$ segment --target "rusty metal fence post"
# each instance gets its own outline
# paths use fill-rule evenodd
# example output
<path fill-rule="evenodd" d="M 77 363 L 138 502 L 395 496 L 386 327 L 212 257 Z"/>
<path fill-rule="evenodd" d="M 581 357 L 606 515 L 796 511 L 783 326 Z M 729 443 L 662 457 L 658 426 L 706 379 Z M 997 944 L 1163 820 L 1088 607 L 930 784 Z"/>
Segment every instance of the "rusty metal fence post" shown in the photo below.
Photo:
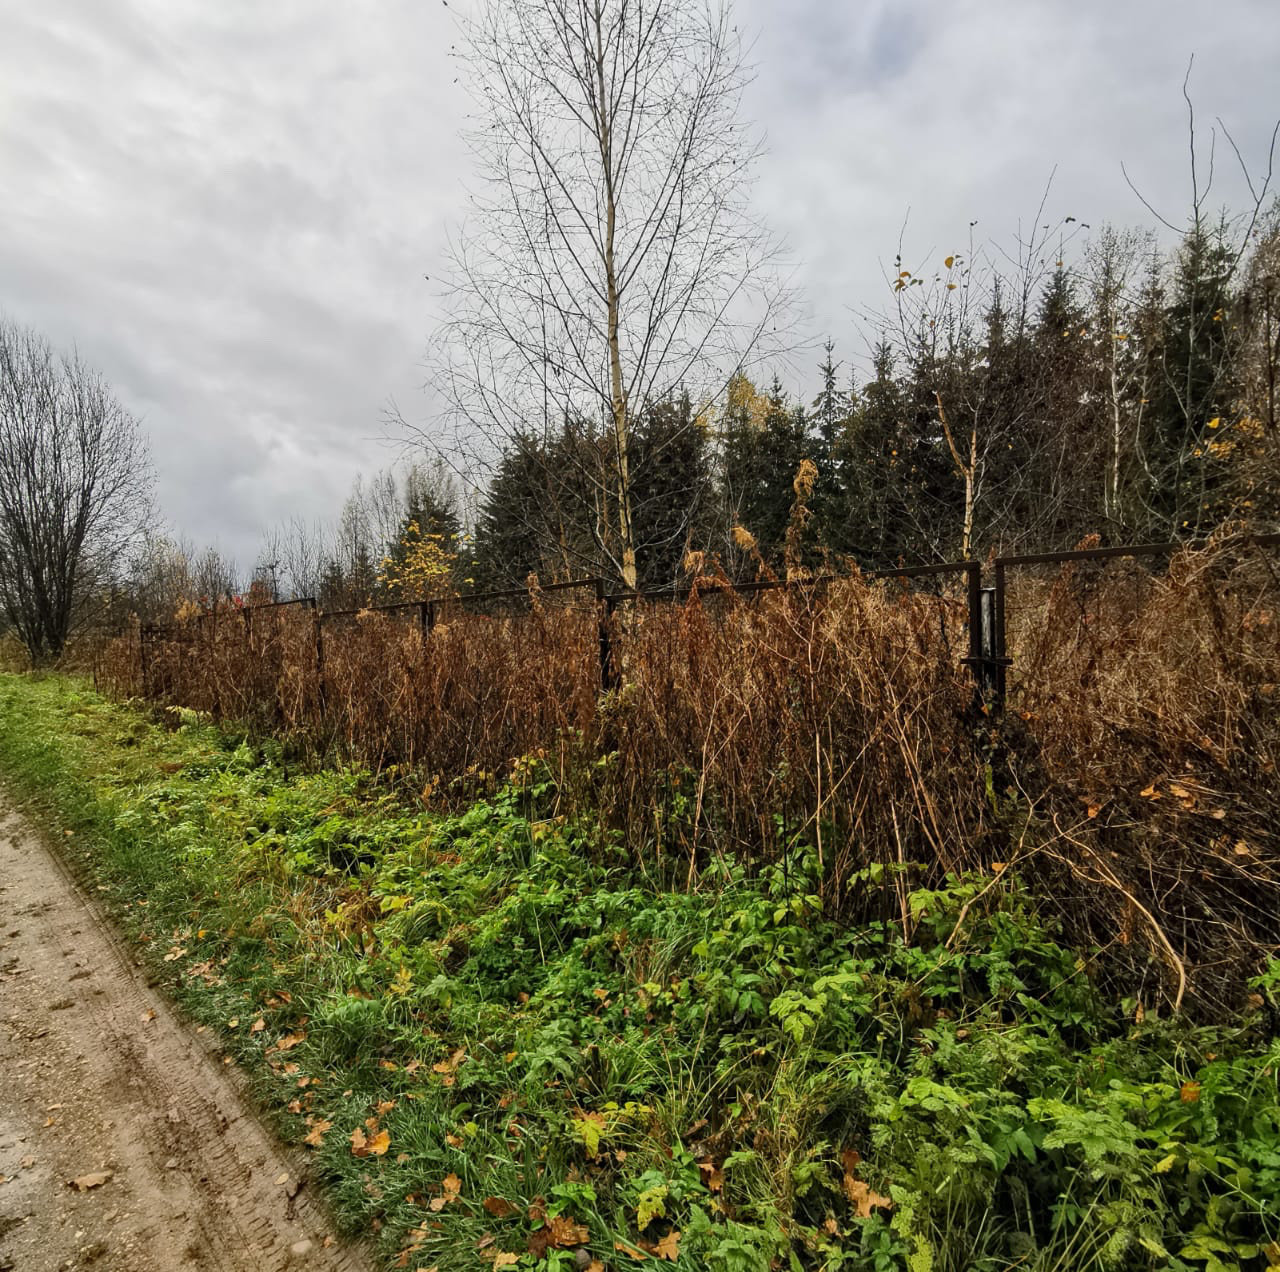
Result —
<path fill-rule="evenodd" d="M 965 565 L 968 624 L 968 654 L 963 661 L 970 669 L 975 681 L 975 691 L 979 706 L 985 701 L 987 694 L 987 670 L 984 649 L 982 615 L 983 603 L 982 571 L 980 561 L 969 561 Z"/>
<path fill-rule="evenodd" d="M 1004 562 L 997 559 L 994 565 L 993 616 L 994 629 L 993 652 L 995 663 L 995 698 L 1002 709 L 1007 693 L 1007 671 L 1011 661 L 1007 655 L 1006 632 L 1006 576 Z"/>
<path fill-rule="evenodd" d="M 1007 658 L 1005 652 L 1004 568 L 997 562 L 994 586 L 984 586 L 982 564 L 976 560 L 965 563 L 968 618 L 968 655 L 962 661 L 969 666 L 974 677 L 978 704 L 993 712 L 1002 710 L 1005 698 Z"/>
<path fill-rule="evenodd" d="M 147 630 L 145 625 L 139 623 L 139 657 L 140 679 L 140 694 L 145 699 L 148 695 L 148 664 L 146 640 Z"/>

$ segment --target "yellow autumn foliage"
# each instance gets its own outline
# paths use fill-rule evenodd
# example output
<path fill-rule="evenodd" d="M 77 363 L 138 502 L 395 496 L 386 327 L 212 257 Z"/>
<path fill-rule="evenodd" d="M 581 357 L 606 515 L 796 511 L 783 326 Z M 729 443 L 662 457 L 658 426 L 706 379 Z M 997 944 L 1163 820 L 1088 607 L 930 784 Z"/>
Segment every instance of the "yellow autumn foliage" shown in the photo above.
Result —
<path fill-rule="evenodd" d="M 434 533 L 424 533 L 416 520 L 409 520 L 399 540 L 400 551 L 395 555 L 384 557 L 379 567 L 378 582 L 388 595 L 398 600 L 413 600 L 453 593 L 452 579 L 458 553 L 452 550 L 456 536 Z"/>

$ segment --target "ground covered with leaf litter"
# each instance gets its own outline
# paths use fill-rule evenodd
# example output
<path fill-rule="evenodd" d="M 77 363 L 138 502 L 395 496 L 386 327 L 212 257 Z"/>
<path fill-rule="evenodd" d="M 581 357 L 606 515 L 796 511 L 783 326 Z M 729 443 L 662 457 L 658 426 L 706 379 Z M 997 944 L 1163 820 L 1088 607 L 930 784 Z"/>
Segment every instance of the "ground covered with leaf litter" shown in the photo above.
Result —
<path fill-rule="evenodd" d="M 721 1272 L 1156 1268 L 1259 1272 L 1280 1266 L 1280 1047 L 1274 1035 L 1279 964 L 1257 978 L 1235 1021 L 1206 1026 L 1102 993 L 1088 952 L 1063 947 L 1011 870 L 903 891 L 912 868 L 869 866 L 854 884 L 904 899 L 885 922 L 848 929 L 826 919 L 817 899 L 818 856 L 800 842 L 781 865 L 751 870 L 732 860 L 703 863 L 695 890 L 655 860 L 638 862 L 603 830 L 559 817 L 553 776 L 524 761 L 497 795 L 456 814 L 424 809 L 400 775 L 300 770 L 279 749 L 177 714 L 170 728 L 64 679 L 0 679 L 0 763 L 17 791 L 65 831 L 65 855 L 198 1028 L 186 1058 L 170 1055 L 155 1077 L 203 1090 L 198 1039 L 209 1039 L 224 1069 L 241 1072 L 283 1139 L 306 1157 L 304 1199 L 322 1187 L 344 1232 L 371 1237 L 383 1266 L 414 1269 L 715 1269 Z M 92 1147 L 74 1161 L 56 1153 L 59 1111 L 58 1062 L 42 1071 L 34 1042 L 10 1042 L 28 1062 L 18 1162 L 0 1165 L 25 1190 L 21 1157 L 49 1145 L 49 1183 L 81 1245 L 109 1244 L 107 1211 L 127 1212 L 123 1135 L 110 1128 L 65 1141 Z M 156 1144 L 187 1142 L 193 1160 L 219 1142 L 208 1118 L 187 1132 L 152 1098 Z M 91 991 L 49 981 L 9 1026 L 16 1039 L 50 1026 L 52 1000 Z M 61 1179 L 108 1171 L 112 1178 L 80 1194 Z M 266 1182 L 286 1215 L 290 1180 L 283 1168 Z M 44 962 L 77 975 L 73 943 Z M 142 1038 L 153 1024 L 143 1007 L 125 1031 Z M 102 1064 L 98 1045 L 82 1047 L 87 1070 Z"/>

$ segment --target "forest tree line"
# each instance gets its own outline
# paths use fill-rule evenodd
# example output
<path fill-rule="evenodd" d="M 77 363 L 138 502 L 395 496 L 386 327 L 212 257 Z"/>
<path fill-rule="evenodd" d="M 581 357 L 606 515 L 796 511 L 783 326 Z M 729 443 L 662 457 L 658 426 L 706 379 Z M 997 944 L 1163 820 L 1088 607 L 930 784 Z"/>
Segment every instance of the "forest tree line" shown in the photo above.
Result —
<path fill-rule="evenodd" d="M 775 572 L 844 562 L 872 568 L 1023 550 L 1066 548 L 1095 532 L 1111 543 L 1199 538 L 1228 522 L 1274 523 L 1278 510 L 1276 369 L 1280 363 L 1280 233 L 1274 216 L 1241 241 L 1228 219 L 1186 234 L 1171 253 L 1158 251 L 1153 235 L 1105 229 L 1085 240 L 1074 264 L 1052 251 L 1004 273 L 950 254 L 924 277 L 899 268 L 893 308 L 874 318 L 870 373 L 860 380 L 847 372 L 826 343 L 815 396 L 805 399 L 776 376 L 762 388 L 740 373 L 731 379 L 720 410 L 699 409 L 686 395 L 650 405 L 637 422 L 632 465 L 640 578 L 650 585 L 671 584 L 690 550 L 715 554 L 734 578 L 759 568 L 742 529 Z M 505 450 L 479 508 L 473 569 L 494 583 L 595 572 L 606 524 L 595 515 L 594 492 L 607 483 L 608 449 L 592 421 L 566 419 L 561 433 L 545 441 L 531 436 Z M 817 469 L 810 489 L 796 478 L 806 460 Z"/>
<path fill-rule="evenodd" d="M 635 415 L 629 456 L 638 583 L 658 588 L 682 581 L 691 552 L 738 580 L 760 573 L 924 563 L 998 552 L 1065 549 L 1094 533 L 1110 544 L 1199 538 L 1236 523 L 1273 528 L 1280 513 L 1276 380 L 1280 371 L 1280 222 L 1275 209 L 1245 233 L 1229 217 L 1187 232 L 1171 251 L 1160 251 L 1153 233 L 1105 228 L 1086 237 L 1068 222 L 1041 233 L 1010 269 L 955 252 L 916 274 L 898 266 L 891 305 L 862 324 L 871 333 L 869 366 L 860 377 L 843 364 L 830 340 L 819 350 L 814 391 L 799 393 L 776 374 L 761 385 L 741 371 L 731 376 L 717 402 L 697 402 L 687 392 L 650 403 Z M 557 430 L 534 430 L 508 438 L 480 484 L 436 456 L 357 481 L 336 522 L 326 528 L 293 522 L 269 533 L 247 581 L 214 551 L 196 555 L 161 540 L 137 559 L 127 604 L 154 615 L 252 590 L 258 599 L 313 595 L 327 609 L 453 593 L 609 574 L 611 524 L 602 495 L 612 484 L 610 422 L 564 415 Z"/>
<path fill-rule="evenodd" d="M 633 412 L 628 459 L 637 584 L 670 587 L 694 568 L 740 579 L 817 570 L 894 567 L 999 552 L 1065 549 L 1096 533 L 1106 544 L 1203 538 L 1223 527 L 1280 525 L 1280 209 L 1252 219 L 1197 220 L 1171 249 L 1161 249 L 1153 232 L 1076 226 L 1069 218 L 1006 253 L 949 254 L 914 272 L 895 262 L 890 305 L 860 321 L 868 352 L 858 373 L 827 340 L 808 368 L 794 358 L 785 373 L 814 386 L 802 392 L 775 373 L 764 384 L 739 369 L 709 401 L 674 392 Z M 329 523 L 284 522 L 267 533 L 247 571 L 219 552 L 151 531 L 94 540 L 79 565 L 74 598 L 45 585 L 81 529 L 76 517 L 25 527 L 22 468 L 12 472 L 11 539 L 49 548 L 4 554 L 13 577 L 2 579 L 11 624 L 31 648 L 57 652 L 57 630 L 167 619 L 208 606 L 310 597 L 329 610 L 601 575 L 613 581 L 618 552 L 609 496 L 616 479 L 611 421 L 565 412 L 556 426 L 509 432 L 485 467 L 423 448 L 413 459 L 355 480 L 342 508 Z M 12 324 L 6 330 L 8 385 L 36 384 L 55 428 L 34 430 L 74 447 L 73 461 L 47 465 L 54 474 L 75 472 L 83 487 L 104 464 L 141 521 L 152 524 L 149 471 L 132 428 L 93 373 Z M 69 511 L 80 505 L 59 486 L 45 503 Z"/>

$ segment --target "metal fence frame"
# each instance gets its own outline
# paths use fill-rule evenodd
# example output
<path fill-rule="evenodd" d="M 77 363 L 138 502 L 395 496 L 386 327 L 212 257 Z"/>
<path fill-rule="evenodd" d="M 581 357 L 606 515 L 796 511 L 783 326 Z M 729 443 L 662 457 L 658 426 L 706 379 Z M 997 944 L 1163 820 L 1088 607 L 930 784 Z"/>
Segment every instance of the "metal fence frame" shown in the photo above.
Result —
<path fill-rule="evenodd" d="M 621 683 L 612 622 L 620 604 L 637 601 L 681 602 L 701 593 L 728 592 L 744 597 L 776 590 L 820 589 L 853 576 L 875 580 L 928 578 L 963 574 L 968 615 L 968 653 L 960 660 L 973 673 L 976 696 L 992 710 L 1000 710 L 1006 698 L 1008 669 L 1013 661 L 1006 648 L 1008 570 L 1028 565 L 1063 565 L 1082 561 L 1169 556 L 1185 548 L 1204 548 L 1204 544 L 1167 542 L 992 557 L 986 565 L 973 559 L 862 572 L 861 576 L 824 575 L 802 580 L 772 580 L 610 592 L 606 578 L 595 576 L 529 588 L 509 589 L 400 602 L 336 611 L 321 611 L 315 598 L 270 602 L 228 610 L 209 609 L 196 617 L 197 628 L 223 614 L 242 616 L 246 638 L 251 636 L 254 612 L 298 606 L 311 611 L 315 620 L 316 667 L 322 705 L 324 700 L 324 626 L 327 621 L 366 614 L 414 613 L 424 638 L 435 628 L 441 606 L 517 601 L 542 593 L 579 589 L 589 591 L 598 610 L 599 638 L 599 688 L 605 694 Z M 148 689 L 148 644 L 157 640 L 185 640 L 183 623 L 139 625 L 140 681 L 144 697 Z M 1246 535 L 1222 541 L 1222 545 L 1280 547 L 1280 534 Z"/>
<path fill-rule="evenodd" d="M 989 597 L 976 612 L 971 599 L 970 616 L 972 638 L 975 612 L 980 634 L 981 656 L 974 664 L 980 687 L 997 706 L 1003 706 L 1007 692 L 1007 672 L 1013 661 L 1008 655 L 1006 625 L 1008 587 L 1007 570 L 1023 566 L 1047 564 L 1063 565 L 1077 562 L 1114 559 L 1137 559 L 1173 555 L 1184 549 L 1205 548 L 1207 543 L 1169 542 L 1103 547 L 1056 552 L 1021 554 L 995 557 L 991 562 L 993 586 L 983 589 L 984 597 Z M 1280 534 L 1244 534 L 1220 541 L 1217 546 L 1253 546 L 1264 548 L 1280 546 Z"/>

